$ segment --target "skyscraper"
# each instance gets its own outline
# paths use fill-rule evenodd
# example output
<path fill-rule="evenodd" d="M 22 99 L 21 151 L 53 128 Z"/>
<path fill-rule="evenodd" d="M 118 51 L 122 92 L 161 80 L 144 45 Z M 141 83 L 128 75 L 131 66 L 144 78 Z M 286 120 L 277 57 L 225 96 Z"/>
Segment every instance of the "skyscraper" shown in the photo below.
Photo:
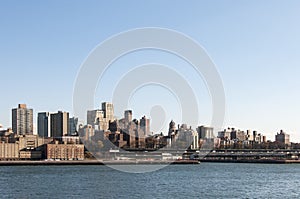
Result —
<path fill-rule="evenodd" d="M 38 113 L 38 135 L 41 137 L 50 137 L 50 129 L 51 125 L 50 120 L 50 116 L 49 112 L 40 112 L 42 113 Z"/>
<path fill-rule="evenodd" d="M 195 130 L 197 130 L 198 136 L 201 139 L 210 139 L 214 138 L 213 128 L 211 127 L 200 126 Z"/>
<path fill-rule="evenodd" d="M 69 135 L 77 135 L 78 131 L 78 118 L 72 117 L 73 118 L 69 118 Z"/>
<path fill-rule="evenodd" d="M 20 104 L 19 103 L 18 108 L 12 109 L 12 124 L 13 132 L 18 135 L 26 135 L 24 134 L 32 135 L 33 133 L 33 109 L 27 109 L 26 104 Z"/>
<path fill-rule="evenodd" d="M 144 136 L 148 136 L 150 132 L 150 119 L 147 119 L 146 116 L 143 116 L 140 120 L 140 127 L 144 134 Z"/>
<path fill-rule="evenodd" d="M 132 121 L 132 110 L 125 110 L 124 115 L 125 123 L 126 125 L 130 122 Z"/>
<path fill-rule="evenodd" d="M 114 111 L 113 104 L 108 102 L 103 102 L 101 105 L 102 110 L 96 109 L 98 110 L 91 110 L 87 111 L 87 124 L 91 125 L 96 129 L 94 130 L 107 131 L 109 127 L 109 121 L 114 121 Z"/>
<path fill-rule="evenodd" d="M 104 112 L 104 118 L 108 119 L 107 120 L 107 122 L 115 120 L 114 119 L 114 108 L 112 103 L 107 102 L 103 102 L 102 105 L 102 109 Z"/>
<path fill-rule="evenodd" d="M 91 110 L 87 111 L 87 124 L 92 125 L 94 127 L 95 125 L 99 125 L 99 122 L 103 121 L 104 115 L 104 114 L 103 110 L 99 110 L 100 109 L 96 110 Z"/>
<path fill-rule="evenodd" d="M 275 141 L 288 145 L 290 144 L 290 135 L 286 133 L 282 130 L 281 129 L 279 134 L 278 132 L 275 136 Z"/>
<path fill-rule="evenodd" d="M 68 135 L 69 131 L 69 113 L 67 112 L 58 111 L 58 113 L 55 113 L 50 115 L 51 123 L 51 137 L 54 137 L 59 138 L 63 136 Z"/>

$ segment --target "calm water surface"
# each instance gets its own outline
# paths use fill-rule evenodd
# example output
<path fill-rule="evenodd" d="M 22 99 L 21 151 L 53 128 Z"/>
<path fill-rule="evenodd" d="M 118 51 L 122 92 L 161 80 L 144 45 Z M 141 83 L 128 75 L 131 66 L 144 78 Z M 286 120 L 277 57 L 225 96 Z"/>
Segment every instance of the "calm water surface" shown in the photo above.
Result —
<path fill-rule="evenodd" d="M 117 171 L 105 166 L 26 166 L 0 167 L 0 193 L 1 198 L 110 198 L 300 198 L 300 165 L 242 164 L 201 163 L 200 165 L 172 165 L 158 171 L 150 173 L 138 174 L 125 173 Z"/>

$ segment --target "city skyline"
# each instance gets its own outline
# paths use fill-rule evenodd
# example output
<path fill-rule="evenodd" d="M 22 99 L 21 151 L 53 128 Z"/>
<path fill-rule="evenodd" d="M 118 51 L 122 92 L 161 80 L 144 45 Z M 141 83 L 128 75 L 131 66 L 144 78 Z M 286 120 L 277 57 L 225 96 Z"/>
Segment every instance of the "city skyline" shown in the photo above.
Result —
<path fill-rule="evenodd" d="M 99 119 L 100 117 L 100 122 L 104 122 L 104 126 L 99 126 L 99 130 L 105 131 L 109 131 L 110 122 L 125 120 L 125 124 L 138 118 L 141 118 L 141 125 L 147 128 L 143 130 L 145 131 L 145 135 L 151 135 L 149 134 L 151 131 L 152 135 L 163 133 L 163 135 L 170 135 L 170 128 L 166 131 L 154 132 L 151 128 L 151 118 L 146 119 L 148 118 L 144 115 L 139 117 L 133 117 L 134 110 L 124 110 L 124 117 L 117 117 L 113 115 L 114 111 L 114 105 L 110 102 L 101 102 L 99 107 L 94 110 L 87 110 L 86 121 L 78 121 L 78 117 L 77 119 L 76 116 L 72 115 L 67 111 L 58 110 L 55 112 L 43 112 L 37 111 L 36 117 L 34 118 L 32 113 L 34 109 L 32 108 L 27 108 L 27 104 L 18 104 L 18 108 L 12 108 L 11 111 L 14 115 L 18 109 L 22 109 L 21 110 L 22 115 L 26 115 L 23 109 L 30 111 L 30 115 L 31 119 L 25 121 L 21 120 L 22 125 L 30 129 L 28 132 L 25 130 L 21 132 L 17 131 L 12 131 L 18 135 L 22 135 L 29 134 L 38 135 L 41 137 L 60 137 L 70 135 L 76 135 L 78 130 L 80 126 L 91 125 L 94 129 L 94 125 L 98 125 L 95 120 L 96 117 L 99 123 Z M 252 129 L 254 133 L 259 133 L 259 135 L 264 135 L 265 142 L 268 140 L 272 141 L 276 140 L 278 135 L 286 132 L 281 128 L 275 132 L 273 132 L 272 137 L 266 136 L 265 132 L 258 131 L 254 128 L 248 128 L 244 129 L 234 126 L 225 127 L 221 130 L 217 131 L 216 129 L 214 133 L 214 127 L 206 124 L 201 123 L 194 127 L 187 123 L 177 123 L 179 129 L 179 125 L 185 125 L 189 126 L 194 130 L 198 131 L 199 128 L 205 128 L 209 129 L 209 137 L 213 137 L 213 136 L 217 138 L 224 137 L 224 133 L 224 132 L 228 131 L 247 132 L 248 135 Z M 16 119 L 12 116 L 11 126 L 4 126 L 0 122 L 0 126 L 4 129 L 13 128 L 14 122 L 17 127 Z M 292 138 L 290 140 L 290 133 L 288 139 L 289 140 L 294 143 L 300 143 Z M 170 124 L 175 121 L 172 119 Z M 30 123 L 28 127 L 27 123 Z M 58 123 L 61 126 L 57 126 Z M 223 135 L 220 136 L 220 132 Z M 37 121 L 36 123 L 32 121 Z M 17 121 L 20 122 L 20 119 Z M 168 126 L 164 127 L 167 128 Z"/>
<path fill-rule="evenodd" d="M 95 2 L 82 10 L 82 4 L 78 2 L 69 3 L 63 2 L 50 2 L 40 3 L 33 1 L 23 3 L 3 2 L 0 11 L 0 20 L 2 32 L 0 51 L 1 85 L 6 85 L 2 89 L 3 94 L 10 94 L 7 98 L 3 97 L 0 106 L 0 123 L 6 126 L 10 126 L 10 116 L 6 114 L 15 104 L 22 103 L 29 104 L 37 110 L 54 112 L 58 110 L 67 109 L 72 115 L 72 94 L 75 79 L 81 64 L 93 48 L 107 38 L 122 31 L 139 27 L 163 27 L 173 29 L 184 33 L 193 38 L 204 47 L 215 63 L 223 81 L 226 97 L 226 117 L 223 127 L 236 126 L 242 129 L 252 127 L 272 138 L 274 133 L 282 128 L 291 134 L 291 139 L 300 142 L 300 126 L 298 121 L 300 117 L 299 92 L 300 82 L 298 76 L 300 72 L 299 39 L 300 29 L 297 25 L 299 16 L 298 9 L 300 3 L 294 0 L 284 4 L 279 1 L 268 1 L 252 3 L 226 2 L 196 2 L 190 3 L 172 2 L 172 10 L 169 2 L 144 2 L 134 1 L 130 3 L 120 2 L 119 7 L 110 2 Z M 119 76 L 133 66 L 147 62 L 159 62 L 168 64 L 189 79 L 197 94 L 200 112 L 199 119 L 206 124 L 210 125 L 211 109 L 210 98 L 204 83 L 194 77 L 191 70 L 182 69 L 187 65 L 171 55 L 148 51 L 130 55 L 116 62 L 104 80 L 117 81 Z M 145 114 L 150 115 L 149 106 L 160 103 L 164 105 L 168 103 L 177 108 L 176 100 L 166 100 L 170 95 L 160 88 L 146 88 L 149 93 L 159 92 L 164 98 L 159 100 L 149 96 L 144 96 L 139 93 L 133 98 L 128 108 L 137 110 L 134 114 L 141 115 Z M 95 98 L 101 101 L 110 101 L 112 85 L 105 85 L 96 91 Z M 179 114 L 174 110 L 175 119 L 180 121 Z M 116 113 L 117 117 L 122 115 L 121 111 Z M 172 119 L 170 114 L 165 121 Z M 154 16 L 152 10 L 157 10 Z M 145 98 L 149 100 L 140 100 Z"/>
<path fill-rule="evenodd" d="M 89 0 L 5 1 L 0 2 L 0 83 L 1 87 L 0 118 L 0 168 L 2 183 L 0 190 L 2 198 L 175 198 L 300 198 L 299 186 L 300 170 L 300 28 L 300 0 L 258 0 L 244 1 L 224 0 L 220 1 L 204 0 L 124 0 Z"/>

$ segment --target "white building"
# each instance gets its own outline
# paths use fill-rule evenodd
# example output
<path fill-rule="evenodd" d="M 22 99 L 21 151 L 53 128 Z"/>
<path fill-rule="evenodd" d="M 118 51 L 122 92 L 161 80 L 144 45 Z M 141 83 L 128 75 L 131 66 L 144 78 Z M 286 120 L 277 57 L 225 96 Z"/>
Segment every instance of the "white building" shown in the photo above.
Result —
<path fill-rule="evenodd" d="M 23 135 L 27 134 L 32 135 L 33 133 L 33 109 L 28 109 L 26 106 L 26 104 L 20 104 L 19 103 L 18 108 L 12 109 L 12 128 L 14 133 L 18 135 Z"/>

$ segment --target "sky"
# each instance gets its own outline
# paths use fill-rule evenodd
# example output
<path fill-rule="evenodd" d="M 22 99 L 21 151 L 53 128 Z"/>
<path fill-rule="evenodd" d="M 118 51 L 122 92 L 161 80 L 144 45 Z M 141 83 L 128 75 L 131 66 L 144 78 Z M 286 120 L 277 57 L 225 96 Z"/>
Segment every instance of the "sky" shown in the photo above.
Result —
<path fill-rule="evenodd" d="M 200 44 L 210 56 L 221 76 L 226 97 L 226 115 L 223 127 L 235 127 L 243 130 L 252 129 L 266 135 L 268 139 L 274 140 L 275 134 L 282 129 L 291 135 L 292 142 L 300 142 L 300 77 L 300 29 L 299 24 L 300 12 L 300 2 L 296 0 L 236 1 L 227 0 L 215 1 L 188 1 L 164 0 L 142 1 L 135 0 L 121 1 L 36 1 L 0 1 L 0 81 L 1 89 L 0 122 L 5 127 L 11 127 L 11 109 L 24 102 L 36 112 L 44 111 L 55 112 L 59 110 L 69 111 L 72 116 L 72 100 L 75 80 L 82 64 L 94 48 L 106 39 L 121 32 L 136 28 L 149 27 L 158 27 L 172 29 L 188 35 Z M 209 94 L 202 79 L 196 78 L 188 65 L 178 58 L 167 53 L 148 50 L 131 54 L 116 61 L 99 82 L 95 96 L 95 108 L 99 107 L 101 101 L 110 101 L 111 89 L 124 73 L 137 65 L 151 62 L 167 64 L 188 79 L 197 96 L 198 102 L 200 124 L 210 125 L 212 107 Z M 165 131 L 170 119 L 180 120 L 180 103 L 167 91 L 152 85 L 136 92 L 129 101 L 129 108 L 133 108 L 135 118 L 151 115 L 151 105 L 160 104 L 165 107 L 166 115 L 163 128 L 158 130 Z M 116 116 L 122 117 L 122 112 L 116 112 Z"/>

